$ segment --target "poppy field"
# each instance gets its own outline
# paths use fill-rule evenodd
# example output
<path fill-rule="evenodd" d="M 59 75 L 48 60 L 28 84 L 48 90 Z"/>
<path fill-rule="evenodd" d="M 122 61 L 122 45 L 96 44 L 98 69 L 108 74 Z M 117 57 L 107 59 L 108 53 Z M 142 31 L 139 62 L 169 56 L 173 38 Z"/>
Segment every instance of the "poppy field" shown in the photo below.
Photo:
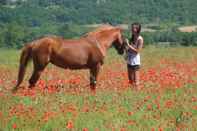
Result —
<path fill-rule="evenodd" d="M 30 90 L 27 88 L 29 79 L 32 71 L 32 63 L 27 68 L 25 78 L 21 86 L 17 93 L 13 94 L 11 90 L 16 83 L 20 51 L 16 50 L 0 50 L 0 130 L 5 131 L 64 131 L 197 131 L 197 47 L 163 47 L 147 46 L 142 51 L 141 55 L 142 59 L 141 74 L 140 74 L 142 90 L 136 91 L 129 85 L 127 75 L 127 67 L 123 56 L 118 55 L 114 49 L 109 50 L 103 66 L 100 72 L 97 84 L 96 94 L 92 94 L 89 87 L 89 74 L 88 70 L 65 70 L 53 65 L 48 65 L 34 89 Z"/>

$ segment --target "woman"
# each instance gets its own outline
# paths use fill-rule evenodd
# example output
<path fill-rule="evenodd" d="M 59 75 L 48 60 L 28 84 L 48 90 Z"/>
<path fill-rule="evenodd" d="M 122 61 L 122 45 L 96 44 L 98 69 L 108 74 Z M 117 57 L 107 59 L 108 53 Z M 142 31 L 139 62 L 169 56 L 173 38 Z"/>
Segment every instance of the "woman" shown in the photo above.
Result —
<path fill-rule="evenodd" d="M 140 52 L 143 46 L 143 38 L 140 34 L 141 30 L 141 25 L 138 23 L 133 23 L 131 26 L 131 34 L 132 32 L 131 38 L 130 40 L 126 40 L 127 46 L 128 44 L 127 50 L 128 54 L 127 61 L 128 74 L 129 82 L 133 85 L 135 89 L 139 90 L 140 88 L 139 83 L 140 85 L 140 73 L 139 71 L 141 63 L 140 60 Z"/>

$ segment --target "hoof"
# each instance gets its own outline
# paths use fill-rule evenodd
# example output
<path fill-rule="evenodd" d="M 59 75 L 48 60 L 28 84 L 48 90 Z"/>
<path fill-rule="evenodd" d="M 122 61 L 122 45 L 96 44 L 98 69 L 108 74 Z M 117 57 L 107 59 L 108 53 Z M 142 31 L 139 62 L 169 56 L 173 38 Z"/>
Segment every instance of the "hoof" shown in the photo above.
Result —
<path fill-rule="evenodd" d="M 94 97 L 96 94 L 96 89 L 91 89 L 91 93 Z"/>
<path fill-rule="evenodd" d="M 28 89 L 32 89 L 36 86 L 34 85 L 30 85 L 29 84 Z"/>
<path fill-rule="evenodd" d="M 17 92 L 18 88 L 16 87 L 15 87 L 10 91 L 14 94 Z"/>
<path fill-rule="evenodd" d="M 94 96 L 96 93 L 96 86 L 90 86 L 91 92 Z"/>
<path fill-rule="evenodd" d="M 96 86 L 97 85 L 93 84 L 91 85 L 90 86 L 91 91 L 92 90 L 96 90 Z"/>

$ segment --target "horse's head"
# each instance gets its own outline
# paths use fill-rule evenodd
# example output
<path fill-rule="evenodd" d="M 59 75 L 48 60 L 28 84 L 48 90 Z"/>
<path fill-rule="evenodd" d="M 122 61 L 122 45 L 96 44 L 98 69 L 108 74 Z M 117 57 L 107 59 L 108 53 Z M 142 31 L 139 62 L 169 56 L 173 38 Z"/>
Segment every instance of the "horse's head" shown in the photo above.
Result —
<path fill-rule="evenodd" d="M 117 50 L 118 54 L 122 55 L 124 52 L 124 41 L 125 41 L 122 35 L 122 29 L 118 27 L 117 26 L 116 32 L 117 30 L 117 34 L 115 38 L 115 41 L 112 43 L 116 50 Z"/>
<path fill-rule="evenodd" d="M 100 27 L 93 31 L 86 34 L 85 37 L 89 37 L 90 38 L 98 44 L 101 44 L 103 48 L 107 48 L 106 49 L 112 46 L 114 46 L 118 53 L 119 54 L 123 54 L 124 52 L 124 39 L 122 35 L 122 29 L 120 27 L 116 27 L 109 25 L 104 25 Z"/>

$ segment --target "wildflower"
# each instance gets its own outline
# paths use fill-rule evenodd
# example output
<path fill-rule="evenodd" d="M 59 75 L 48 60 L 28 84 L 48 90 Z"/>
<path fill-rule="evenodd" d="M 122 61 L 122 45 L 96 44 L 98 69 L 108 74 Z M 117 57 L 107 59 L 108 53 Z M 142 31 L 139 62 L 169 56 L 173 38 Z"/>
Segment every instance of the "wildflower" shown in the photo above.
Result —
<path fill-rule="evenodd" d="M 196 110 L 197 110 L 197 106 L 193 106 L 193 109 Z"/>
<path fill-rule="evenodd" d="M 55 113 L 50 111 L 46 112 L 45 112 L 42 118 L 46 123 L 49 119 L 54 117 L 55 115 Z"/>
<path fill-rule="evenodd" d="M 128 114 L 130 116 L 134 114 L 133 112 L 129 111 Z"/>
<path fill-rule="evenodd" d="M 192 102 L 197 102 L 197 97 L 192 96 L 194 97 L 192 97 Z"/>
<path fill-rule="evenodd" d="M 150 104 L 148 104 L 147 107 L 148 110 L 152 110 L 152 105 Z"/>
<path fill-rule="evenodd" d="M 3 114 L 0 110 L 0 119 L 3 115 Z"/>
<path fill-rule="evenodd" d="M 15 129 L 17 128 L 17 126 L 15 122 L 13 125 L 12 123 L 12 128 Z"/>
<path fill-rule="evenodd" d="M 94 131 L 99 131 L 99 128 L 95 128 Z"/>
<path fill-rule="evenodd" d="M 81 131 L 88 131 L 88 128 L 83 128 L 83 130 Z"/>
<path fill-rule="evenodd" d="M 120 131 L 126 131 L 126 128 L 121 128 Z"/>
<path fill-rule="evenodd" d="M 74 125 L 72 121 L 68 121 L 67 126 L 66 125 L 67 129 L 71 129 L 75 126 Z"/>
<path fill-rule="evenodd" d="M 132 120 L 128 120 L 128 125 L 134 125 L 135 123 L 136 122 Z"/>
<path fill-rule="evenodd" d="M 85 105 L 83 108 L 83 112 L 89 112 L 89 109 L 88 105 Z"/>
<path fill-rule="evenodd" d="M 159 127 L 158 131 L 164 131 L 163 128 Z"/>
<path fill-rule="evenodd" d="M 169 100 L 168 99 L 165 103 L 165 107 L 167 108 L 171 108 L 173 105 L 173 101 Z"/>

